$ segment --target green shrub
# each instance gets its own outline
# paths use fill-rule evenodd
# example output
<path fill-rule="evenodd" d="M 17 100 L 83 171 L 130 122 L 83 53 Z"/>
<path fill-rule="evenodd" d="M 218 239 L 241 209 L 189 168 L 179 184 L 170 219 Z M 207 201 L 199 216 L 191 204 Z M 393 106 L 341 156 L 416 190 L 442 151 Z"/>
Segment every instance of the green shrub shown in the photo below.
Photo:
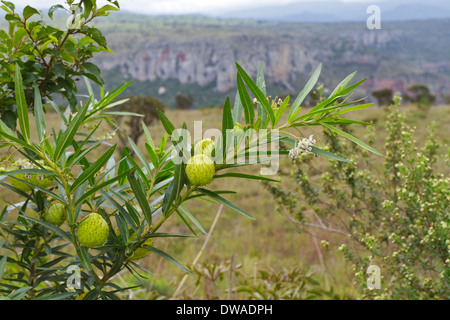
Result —
<path fill-rule="evenodd" d="M 450 212 L 450 178 L 442 173 L 436 163 L 443 163 L 444 154 L 438 151 L 443 148 L 436 141 L 433 126 L 430 127 L 428 140 L 422 148 L 418 148 L 413 137 L 414 131 L 405 125 L 404 116 L 398 112 L 399 97 L 387 110 L 385 152 L 384 165 L 363 150 L 359 151 L 352 145 L 338 140 L 333 132 L 324 129 L 324 135 L 330 151 L 348 158 L 349 162 L 330 161 L 324 171 L 318 172 L 313 165 L 313 158 L 306 156 L 294 162 L 292 170 L 283 178 L 297 186 L 293 190 L 269 184 L 269 189 L 278 202 L 280 210 L 304 232 L 313 230 L 335 244 L 353 266 L 354 276 L 363 298 L 386 299 L 450 299 L 450 240 L 449 236 Z M 367 282 L 369 278 L 367 271 L 370 265 L 379 266 L 381 274 L 381 289 L 369 289 Z M 376 137 L 373 131 L 371 141 Z"/>

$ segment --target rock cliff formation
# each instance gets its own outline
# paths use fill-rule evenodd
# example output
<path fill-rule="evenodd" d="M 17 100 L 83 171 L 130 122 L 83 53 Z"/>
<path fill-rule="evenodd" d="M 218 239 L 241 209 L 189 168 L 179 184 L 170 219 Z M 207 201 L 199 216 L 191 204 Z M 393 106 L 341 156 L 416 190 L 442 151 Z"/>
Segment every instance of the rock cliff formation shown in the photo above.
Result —
<path fill-rule="evenodd" d="M 432 65 L 428 64 L 421 67 L 398 58 L 385 49 L 398 42 L 408 43 L 408 38 L 404 31 L 395 29 L 370 31 L 360 27 L 347 27 L 335 34 L 330 33 L 333 27 L 303 29 L 301 24 L 291 28 L 270 29 L 270 27 L 252 28 L 242 28 L 241 32 L 224 28 L 217 35 L 213 32 L 197 32 L 190 29 L 174 28 L 174 38 L 166 35 L 147 39 L 145 37 L 128 39 L 129 44 L 124 46 L 123 41 L 116 40 L 113 33 L 108 33 L 108 40 L 113 51 L 120 47 L 116 55 L 103 55 L 96 61 L 103 70 L 119 69 L 122 75 L 141 81 L 160 82 L 171 80 L 178 81 L 180 85 L 193 84 L 200 86 L 212 86 L 216 92 L 224 93 L 235 87 L 236 70 L 234 62 L 240 63 L 250 75 L 255 76 L 260 63 L 263 62 L 267 82 L 276 84 L 287 92 L 298 92 L 317 65 L 322 62 L 324 66 L 324 72 L 321 81 L 330 86 L 334 85 L 346 75 L 358 69 L 361 76 L 370 78 L 365 85 L 366 94 L 384 87 L 391 87 L 395 90 L 406 90 L 410 84 L 427 83 L 437 95 L 449 91 L 450 83 L 447 76 L 434 72 Z"/>

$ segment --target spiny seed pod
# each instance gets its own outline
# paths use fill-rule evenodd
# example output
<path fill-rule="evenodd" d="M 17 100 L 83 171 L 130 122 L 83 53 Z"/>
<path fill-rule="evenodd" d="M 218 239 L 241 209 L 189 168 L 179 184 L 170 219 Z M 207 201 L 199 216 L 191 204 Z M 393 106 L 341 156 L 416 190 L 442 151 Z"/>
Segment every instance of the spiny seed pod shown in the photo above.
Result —
<path fill-rule="evenodd" d="M 201 154 L 211 157 L 213 149 L 214 149 L 214 141 L 210 139 L 204 139 L 197 142 L 194 147 L 194 155 Z"/>
<path fill-rule="evenodd" d="M 104 244 L 108 237 L 109 232 L 109 228 L 107 223 L 102 216 L 96 213 L 91 213 L 85 218 L 81 221 L 79 225 L 77 234 L 80 244 L 88 248 L 98 247 Z"/>
<path fill-rule="evenodd" d="M 42 188 L 46 188 L 50 186 L 52 184 L 53 180 L 53 178 L 49 176 L 43 175 L 31 175 L 31 177 L 30 182 L 33 184 Z"/>
<path fill-rule="evenodd" d="M 215 171 L 215 165 L 213 160 L 209 157 L 203 154 L 198 154 L 191 157 L 187 163 L 186 168 L 186 174 L 188 179 L 192 185 L 203 186 L 209 183 L 213 178 Z"/>
<path fill-rule="evenodd" d="M 9 181 L 12 187 L 13 186 L 15 188 L 24 192 L 27 192 L 33 190 L 33 188 L 29 185 L 21 181 L 17 180 L 18 179 L 22 179 L 20 180 L 29 181 L 31 184 L 31 180 L 30 175 L 20 174 L 16 174 L 18 175 L 14 175 L 11 177 L 9 177 Z M 17 178 L 17 179 L 14 179 L 14 177 Z M 17 169 L 12 169 L 15 170 Z"/>
<path fill-rule="evenodd" d="M 56 225 L 59 226 L 65 221 L 65 205 L 61 203 L 56 203 L 52 205 L 51 205 L 48 210 L 44 213 L 44 220 L 51 223 Z"/>
<path fill-rule="evenodd" d="M 46 188 L 50 186 L 53 181 L 53 177 L 47 175 L 27 174 L 17 174 L 9 178 L 10 184 L 17 189 L 26 192 L 33 190 L 33 187 L 25 183 L 13 178 L 15 177 L 22 180 L 26 181 L 32 184 L 42 188 Z M 19 159 L 9 167 L 5 170 L 8 171 L 18 170 L 25 169 L 36 169 L 40 168 L 26 159 Z M 50 170 L 50 168 L 44 166 L 42 161 L 38 161 L 45 169 Z"/>
<path fill-rule="evenodd" d="M 52 176 L 48 175 L 32 175 L 31 179 L 31 183 L 32 183 L 42 188 L 46 188 L 50 186 L 54 180 Z M 45 166 L 43 161 L 39 160 L 37 162 L 45 169 L 49 171 L 52 169 L 47 166 Z M 37 166 L 34 167 L 38 168 Z"/>

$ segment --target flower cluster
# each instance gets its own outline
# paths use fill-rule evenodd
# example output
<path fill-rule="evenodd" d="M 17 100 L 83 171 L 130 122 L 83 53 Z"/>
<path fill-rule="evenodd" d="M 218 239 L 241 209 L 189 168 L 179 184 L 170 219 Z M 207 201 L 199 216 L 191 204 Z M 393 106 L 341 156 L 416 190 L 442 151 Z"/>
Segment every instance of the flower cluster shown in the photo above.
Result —
<path fill-rule="evenodd" d="M 289 155 L 292 159 L 296 159 L 299 155 L 306 155 L 312 153 L 312 146 L 314 146 L 316 142 L 316 141 L 313 137 L 313 135 L 310 135 L 309 138 L 305 138 L 301 139 L 295 147 L 289 151 Z"/>

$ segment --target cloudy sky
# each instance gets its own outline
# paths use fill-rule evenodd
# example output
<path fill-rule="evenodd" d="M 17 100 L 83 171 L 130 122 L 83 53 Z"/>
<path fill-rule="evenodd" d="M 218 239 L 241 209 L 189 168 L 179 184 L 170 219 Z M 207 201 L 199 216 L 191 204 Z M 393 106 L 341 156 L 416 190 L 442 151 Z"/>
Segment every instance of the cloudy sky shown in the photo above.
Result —
<path fill-rule="evenodd" d="M 279 5 L 302 2 L 307 0 L 123 0 L 119 2 L 122 10 L 141 13 L 154 14 L 183 14 L 194 13 L 217 14 L 224 10 L 236 10 L 266 5 Z M 64 3 L 64 0 L 8 0 L 14 3 L 18 7 L 23 7 L 27 5 L 43 9 L 48 7 L 56 3 Z M 331 0 L 338 2 L 379 2 L 382 0 Z M 106 3 L 106 0 L 98 0 L 97 4 Z"/>

